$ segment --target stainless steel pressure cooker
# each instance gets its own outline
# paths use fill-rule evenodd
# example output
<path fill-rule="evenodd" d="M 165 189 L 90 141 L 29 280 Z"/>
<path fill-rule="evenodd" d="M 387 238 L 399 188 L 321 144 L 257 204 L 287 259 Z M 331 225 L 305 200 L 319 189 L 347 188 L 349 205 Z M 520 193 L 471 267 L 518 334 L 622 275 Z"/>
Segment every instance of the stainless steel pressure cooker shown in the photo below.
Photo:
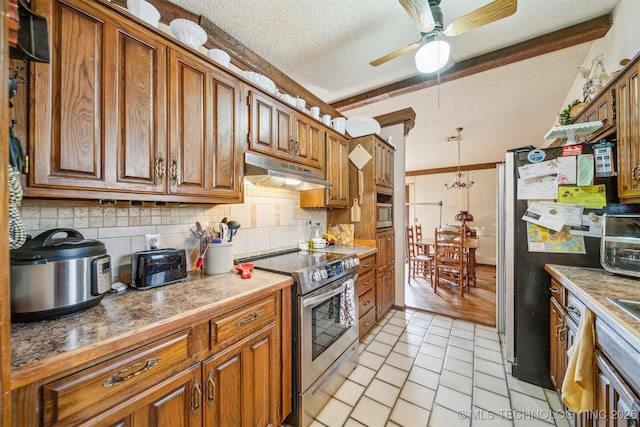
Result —
<path fill-rule="evenodd" d="M 98 304 L 104 295 L 111 287 L 111 260 L 103 243 L 97 240 L 86 240 L 81 233 L 73 229 L 60 228 L 49 230 L 26 242 L 21 248 L 11 251 L 11 316 L 13 322 L 26 322 L 44 320 L 63 316 L 87 309 Z"/>

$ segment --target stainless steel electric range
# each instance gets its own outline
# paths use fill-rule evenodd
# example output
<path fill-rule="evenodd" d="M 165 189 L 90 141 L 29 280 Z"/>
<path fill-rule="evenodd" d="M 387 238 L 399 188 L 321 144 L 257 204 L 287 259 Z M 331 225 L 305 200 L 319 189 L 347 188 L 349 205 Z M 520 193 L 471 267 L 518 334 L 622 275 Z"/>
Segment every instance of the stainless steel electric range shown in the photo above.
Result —
<path fill-rule="evenodd" d="M 305 426 L 309 425 L 335 392 L 358 364 L 358 314 L 357 293 L 355 289 L 359 259 L 354 255 L 336 254 L 328 252 L 308 252 L 295 249 L 236 260 L 237 263 L 252 262 L 256 268 L 293 276 L 294 281 L 293 316 L 293 411 L 288 421 L 295 426 Z M 340 310 L 344 308 L 345 304 L 349 305 L 356 320 L 351 322 L 340 321 Z M 345 292 L 350 288 L 354 292 Z"/>

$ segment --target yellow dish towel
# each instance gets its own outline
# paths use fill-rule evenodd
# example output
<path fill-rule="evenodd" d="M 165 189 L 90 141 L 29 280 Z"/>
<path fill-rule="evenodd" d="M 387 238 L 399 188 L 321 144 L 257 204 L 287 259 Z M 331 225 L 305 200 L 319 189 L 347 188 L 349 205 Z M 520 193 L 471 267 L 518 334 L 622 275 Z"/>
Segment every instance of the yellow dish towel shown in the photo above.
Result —
<path fill-rule="evenodd" d="M 592 311 L 586 308 L 578 328 L 573 344 L 567 352 L 569 358 L 567 368 L 562 386 L 562 399 L 569 409 L 575 413 L 590 411 L 595 409 L 595 338 L 594 325 L 595 317 Z"/>

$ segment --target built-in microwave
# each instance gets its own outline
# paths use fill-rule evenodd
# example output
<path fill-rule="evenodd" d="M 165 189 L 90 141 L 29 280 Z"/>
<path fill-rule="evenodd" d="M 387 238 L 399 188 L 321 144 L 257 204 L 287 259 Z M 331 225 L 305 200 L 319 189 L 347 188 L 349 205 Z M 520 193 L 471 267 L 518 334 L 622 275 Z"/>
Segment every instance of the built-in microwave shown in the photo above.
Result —
<path fill-rule="evenodd" d="M 393 205 L 389 203 L 376 203 L 376 226 L 378 229 L 385 228 L 389 228 L 393 226 Z"/>

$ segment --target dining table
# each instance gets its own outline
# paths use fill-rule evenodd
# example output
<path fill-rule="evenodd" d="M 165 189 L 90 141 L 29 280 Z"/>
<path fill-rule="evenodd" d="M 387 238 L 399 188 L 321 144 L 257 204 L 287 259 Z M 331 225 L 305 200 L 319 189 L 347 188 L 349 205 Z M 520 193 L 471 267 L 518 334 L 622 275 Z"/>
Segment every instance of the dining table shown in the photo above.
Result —
<path fill-rule="evenodd" d="M 467 255 L 468 282 L 475 285 L 476 281 L 476 258 L 475 253 L 479 245 L 479 238 L 476 236 L 466 236 L 464 245 Z M 435 253 L 435 237 L 425 237 L 415 242 L 416 247 L 422 250 L 418 253 L 431 254 Z"/>

